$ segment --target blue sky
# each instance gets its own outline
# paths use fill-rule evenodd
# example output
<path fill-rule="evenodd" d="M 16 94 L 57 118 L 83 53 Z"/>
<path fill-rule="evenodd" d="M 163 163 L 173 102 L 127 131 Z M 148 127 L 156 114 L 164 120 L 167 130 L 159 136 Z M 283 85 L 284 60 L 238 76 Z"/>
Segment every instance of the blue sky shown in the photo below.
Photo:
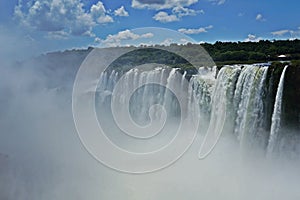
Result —
<path fill-rule="evenodd" d="M 5 46 L 19 45 L 24 48 L 30 47 L 32 52 L 42 52 L 78 48 L 85 48 L 89 46 L 97 46 L 101 47 L 145 43 L 161 43 L 180 42 L 173 40 L 168 40 L 167 36 L 157 39 L 155 34 L 149 29 L 138 33 L 132 29 L 147 27 L 159 27 L 178 31 L 190 37 L 196 42 L 235 41 L 256 41 L 262 39 L 288 39 L 300 37 L 300 0 L 294 0 L 285 1 L 279 0 L 154 0 L 78 0 L 0 0 L 0 42 Z"/>

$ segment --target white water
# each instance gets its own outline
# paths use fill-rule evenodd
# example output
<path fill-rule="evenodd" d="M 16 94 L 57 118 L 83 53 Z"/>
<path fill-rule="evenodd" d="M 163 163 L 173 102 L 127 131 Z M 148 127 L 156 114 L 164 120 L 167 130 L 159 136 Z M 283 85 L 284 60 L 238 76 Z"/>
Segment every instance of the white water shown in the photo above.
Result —
<path fill-rule="evenodd" d="M 278 138 L 278 134 L 280 130 L 281 117 L 282 105 L 282 98 L 284 85 L 285 73 L 287 69 L 288 66 L 285 66 L 283 71 L 282 72 L 277 90 L 275 101 L 274 108 L 272 116 L 272 122 L 270 134 L 269 141 L 268 140 L 267 154 L 271 154 L 274 150 L 275 149 Z"/>
<path fill-rule="evenodd" d="M 132 69 L 123 74 L 123 81 L 120 93 L 114 93 L 119 104 L 120 114 L 125 107 L 126 98 L 130 98 L 130 113 L 134 121 L 141 124 L 146 124 L 150 122 L 149 114 L 149 110 L 153 105 L 158 104 L 162 105 L 165 110 L 168 117 L 176 117 L 180 116 L 180 110 L 178 99 L 183 99 L 185 103 L 182 110 L 187 113 L 181 113 L 185 116 L 185 120 L 194 121 L 195 118 L 200 117 L 196 108 L 200 106 L 209 113 L 210 108 L 210 96 L 212 92 L 214 84 L 214 80 L 213 75 L 216 71 L 202 70 L 200 75 L 192 76 L 189 82 L 186 79 L 187 72 L 181 74 L 177 68 L 169 69 L 164 66 L 156 65 L 158 66 L 151 66 L 153 70 L 144 70 L 150 66 L 145 66 L 140 69 Z M 111 96 L 114 88 L 119 78 L 118 73 L 113 70 L 110 76 L 108 76 L 106 71 L 101 75 L 97 89 L 97 97 L 101 100 L 99 103 L 109 105 Z M 162 120 L 163 114 L 159 107 L 153 107 L 152 113 L 153 117 L 152 120 Z M 179 96 L 175 97 L 170 90 L 165 88 L 174 88 L 180 91 Z M 136 90 L 133 94 L 129 94 L 132 88 L 136 88 L 139 85 L 144 85 Z M 156 82 L 161 84 L 161 86 L 149 84 L 151 82 Z"/>
<path fill-rule="evenodd" d="M 153 70 L 137 69 L 130 70 L 124 74 L 124 83 L 122 86 L 122 93 L 116 94 L 120 105 L 120 114 L 124 107 L 125 99 L 131 97 L 130 112 L 134 121 L 140 124 L 148 124 L 150 121 L 149 111 L 152 105 L 159 104 L 163 106 L 168 117 L 175 118 L 182 114 L 185 116 L 186 120 L 193 122 L 198 118 L 210 119 L 209 132 L 215 133 L 220 131 L 227 132 L 231 130 L 237 137 L 242 147 L 257 145 L 264 146 L 266 132 L 263 128 L 265 111 L 263 99 L 265 94 L 266 79 L 268 70 L 268 67 L 260 67 L 253 65 L 246 65 L 241 70 L 241 66 L 226 66 L 221 69 L 216 80 L 214 76 L 215 71 L 210 71 L 201 67 L 199 75 L 193 75 L 187 85 L 185 81 L 187 73 L 180 74 L 179 69 L 168 69 L 162 66 L 152 66 Z M 286 67 L 284 68 L 278 87 L 272 121 L 271 131 L 269 140 L 268 151 L 272 151 L 275 142 L 277 138 L 277 133 L 280 127 L 280 120 L 282 92 Z M 110 98 L 119 76 L 118 72 L 112 71 L 109 76 L 105 71 L 101 76 L 97 90 L 102 103 L 110 103 Z M 172 87 L 180 90 L 180 98 L 186 98 L 186 103 L 183 108 L 187 113 L 180 113 L 180 108 L 176 97 L 169 91 L 164 86 L 168 88 Z M 164 116 L 160 107 L 153 107 L 152 114 L 152 120 L 164 120 Z M 130 88 L 136 87 L 140 84 L 145 84 L 145 86 L 140 88 L 130 97 Z M 145 83 L 154 81 L 159 82 L 163 87 L 155 85 L 148 85 Z M 225 123 L 221 120 L 226 117 Z M 196 112 L 199 107 L 201 112 Z M 203 129 L 208 126 L 202 126 Z"/>
<path fill-rule="evenodd" d="M 212 149 L 216 144 L 222 132 L 225 128 L 225 124 L 227 120 L 229 112 L 229 107 L 228 103 L 230 102 L 230 98 L 232 95 L 235 85 L 234 83 L 238 76 L 239 68 L 231 67 L 225 67 L 220 70 L 218 75 L 217 80 L 213 93 L 211 103 L 211 112 L 210 121 L 206 136 L 206 141 L 201 147 L 199 154 L 199 158 L 204 158 Z"/>
<path fill-rule="evenodd" d="M 179 69 L 169 69 L 163 66 L 157 65 L 150 70 L 146 70 L 148 66 L 137 69 L 130 70 L 124 74 L 124 83 L 122 86 L 122 92 L 116 94 L 120 107 L 120 114 L 125 107 L 124 104 L 126 98 L 130 97 L 130 113 L 134 121 L 142 125 L 148 124 L 152 120 L 162 121 L 166 117 L 159 106 L 152 106 L 158 104 L 162 106 L 166 112 L 168 118 L 177 118 L 181 115 L 193 125 L 197 125 L 195 119 L 208 120 L 210 119 L 210 123 L 200 124 L 200 132 L 205 132 L 206 128 L 215 138 L 222 133 L 233 133 L 237 138 L 242 148 L 254 149 L 258 147 L 265 148 L 268 142 L 267 151 L 271 153 L 278 138 L 278 132 L 280 128 L 281 114 L 281 103 L 284 80 L 284 75 L 287 67 L 285 67 L 281 76 L 277 91 L 270 133 L 264 129 L 265 111 L 264 99 L 266 94 L 266 87 L 268 68 L 252 65 L 238 66 L 224 66 L 220 71 L 217 78 L 215 78 L 215 69 L 211 70 L 203 68 L 199 68 L 199 74 L 192 76 L 187 84 L 186 79 L 187 73 L 180 74 Z M 97 90 L 102 103 L 109 104 L 112 92 L 120 76 L 118 72 L 112 71 L 110 75 L 105 72 L 101 75 Z M 176 98 L 166 87 L 168 88 L 172 87 L 180 90 L 180 95 Z M 138 89 L 131 97 L 128 91 L 140 84 L 145 84 L 145 86 Z M 177 98 L 182 98 L 186 100 L 181 111 Z M 145 83 L 154 81 L 159 83 L 163 86 L 161 87 Z M 181 113 L 182 109 L 186 113 Z M 196 111 L 200 108 L 200 112 Z"/>
<path fill-rule="evenodd" d="M 235 122 L 235 127 L 234 131 L 238 138 L 243 148 L 246 145 L 250 145 L 251 143 L 255 143 L 262 138 L 258 138 L 261 133 L 262 119 L 264 114 L 263 105 L 263 92 L 266 81 L 267 71 L 267 67 L 247 66 L 242 71 L 237 83 L 237 88 L 235 92 L 234 98 L 234 102 L 237 115 Z"/>
<path fill-rule="evenodd" d="M 235 129 L 234 131 L 237 136 L 239 140 L 242 140 L 243 135 L 246 128 L 246 121 L 249 102 L 251 97 L 251 93 L 256 73 L 258 69 L 258 67 L 252 66 L 248 66 L 244 68 L 243 69 L 238 80 L 234 97 L 235 103 L 235 104 L 239 106 L 234 107 L 237 109 L 237 117 L 235 121 Z"/>

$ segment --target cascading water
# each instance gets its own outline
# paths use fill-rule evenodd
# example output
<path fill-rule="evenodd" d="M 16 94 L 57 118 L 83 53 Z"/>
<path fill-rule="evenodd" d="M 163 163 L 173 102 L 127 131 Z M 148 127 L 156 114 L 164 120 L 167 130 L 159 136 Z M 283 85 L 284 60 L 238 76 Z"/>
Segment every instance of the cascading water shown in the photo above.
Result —
<path fill-rule="evenodd" d="M 248 145 L 259 140 L 255 140 L 262 134 L 261 125 L 263 113 L 263 91 L 265 83 L 267 72 L 267 67 L 247 66 L 243 68 L 238 80 L 234 96 L 234 107 L 236 111 L 235 127 L 234 132 L 237 136 L 242 146 Z"/>
<path fill-rule="evenodd" d="M 255 143 L 259 143 L 259 145 L 263 145 L 265 141 L 264 142 L 264 137 L 265 133 L 263 129 L 264 104 L 263 99 L 264 99 L 265 91 L 264 89 L 266 84 L 266 79 L 268 71 L 268 67 L 263 67 L 259 68 L 256 74 L 252 89 L 251 94 L 250 100 L 248 106 L 248 113 L 246 121 L 246 125 L 249 129 L 245 130 L 244 135 L 242 142 Z M 248 141 L 248 136 L 252 137 Z"/>
<path fill-rule="evenodd" d="M 211 112 L 210 121 L 206 136 L 206 141 L 201 147 L 199 155 L 200 158 L 204 158 L 211 150 L 215 145 L 221 133 L 226 129 L 225 125 L 228 118 L 230 105 L 229 104 L 232 98 L 235 85 L 235 81 L 237 78 L 240 70 L 239 68 L 229 67 L 223 67 L 218 74 L 217 81 L 212 94 L 211 107 Z"/>
<path fill-rule="evenodd" d="M 106 71 L 101 75 L 97 90 L 98 96 L 100 96 L 101 103 L 110 103 L 111 94 L 122 73 L 124 77 L 121 93 L 115 94 L 119 103 L 121 111 L 127 97 L 130 96 L 130 113 L 134 121 L 142 125 L 147 124 L 152 120 L 163 120 L 162 110 L 157 107 L 153 107 L 151 116 L 151 120 L 149 113 L 151 106 L 158 104 L 164 107 L 168 117 L 175 118 L 181 115 L 182 110 L 186 111 L 185 119 L 193 123 L 196 118 L 211 121 L 199 129 L 203 130 L 208 129 L 208 133 L 217 136 L 222 133 L 230 133 L 236 136 L 237 140 L 242 148 L 254 148 L 258 147 L 267 148 L 267 152 L 272 152 L 277 139 L 277 135 L 280 127 L 281 103 L 284 81 L 284 76 L 287 66 L 283 70 L 278 87 L 272 119 L 271 131 L 265 129 L 265 97 L 267 92 L 267 81 L 268 67 L 264 67 L 253 65 L 246 65 L 226 66 L 222 67 L 218 74 L 217 78 L 215 78 L 216 68 L 200 68 L 198 74 L 190 76 L 188 83 L 186 85 L 187 72 L 182 72 L 176 68 L 171 69 L 164 66 L 157 65 L 150 70 L 145 70 L 145 68 L 131 70 L 119 73 L 113 70 L 109 75 Z M 179 98 L 186 98 L 184 107 L 181 111 L 178 100 L 167 88 L 171 86 L 177 88 L 181 91 Z M 134 88 L 142 84 L 146 85 L 137 89 L 133 94 L 129 94 L 130 88 Z M 159 82 L 161 86 L 153 84 L 145 84 L 149 82 Z M 200 114 L 196 112 L 196 108 L 200 109 Z"/>
<path fill-rule="evenodd" d="M 200 73 L 191 77 L 189 81 L 187 81 L 187 71 L 182 72 L 177 68 L 168 68 L 165 66 L 159 65 L 151 66 L 153 65 L 132 69 L 126 72 L 122 72 L 118 73 L 112 69 L 110 75 L 105 72 L 101 74 L 97 89 L 97 95 L 101 101 L 99 103 L 109 105 L 111 96 L 116 85 L 122 74 L 123 78 L 121 93 L 115 93 L 117 101 L 120 106 L 120 114 L 125 105 L 125 99 L 130 97 L 129 106 L 130 113 L 135 122 L 142 125 L 150 122 L 149 110 L 152 106 L 157 104 L 162 105 L 165 110 L 169 118 L 179 117 L 182 111 L 186 112 L 184 120 L 187 120 L 193 122 L 198 117 L 200 117 L 196 107 L 201 107 L 201 113 L 207 116 L 210 112 L 211 95 L 215 80 L 215 72 L 216 68 L 201 68 Z M 155 107 L 152 111 L 152 120 L 162 120 L 163 116 L 159 107 Z M 180 92 L 179 97 L 174 95 L 168 88 L 177 88 Z M 177 98 L 185 99 L 183 107 L 181 110 Z M 132 88 L 136 88 L 139 84 L 144 86 L 138 88 L 133 94 L 128 93 Z M 160 83 L 160 86 L 156 84 L 146 84 L 150 82 L 155 82 Z"/>
<path fill-rule="evenodd" d="M 249 100 L 250 102 L 251 91 L 253 84 L 255 75 L 257 70 L 255 66 L 249 66 L 245 67 L 244 67 L 238 80 L 236 87 L 234 98 L 234 106 L 237 110 L 237 116 L 235 122 L 235 128 L 234 132 L 237 136 L 240 141 L 243 136 L 243 133 L 246 127 L 246 120 L 248 108 Z"/>
<path fill-rule="evenodd" d="M 156 66 L 153 70 L 136 69 L 132 69 L 123 74 L 123 84 L 121 85 L 122 89 L 121 88 L 122 93 L 116 93 L 118 102 L 120 106 L 120 112 L 124 106 L 126 98 L 130 98 L 129 104 L 131 117 L 138 123 L 145 124 L 149 123 L 149 110 L 152 105 L 159 104 L 163 106 L 169 117 L 175 117 L 180 114 L 180 110 L 178 100 L 175 98 L 173 93 L 166 88 L 170 87 L 177 88 L 181 91 L 186 91 L 181 93 L 182 96 L 188 98 L 187 90 L 188 86 L 184 81 L 186 75 L 186 71 L 182 76 L 177 68 L 169 69 L 161 66 Z M 102 101 L 100 103 L 110 104 L 109 100 L 117 81 L 121 77 L 118 77 L 118 73 L 112 70 L 111 75 L 107 77 L 107 72 L 105 72 L 101 75 L 97 91 L 98 95 Z M 158 107 L 154 107 L 152 120 L 161 120 L 162 115 L 161 111 Z M 133 94 L 128 93 L 132 88 L 136 88 L 139 84 L 144 86 L 137 88 Z M 156 84 L 148 84 L 154 82 L 160 83 L 160 85 Z M 102 100 L 106 98 L 106 101 Z"/>
<path fill-rule="evenodd" d="M 270 154 L 273 152 L 275 147 L 278 140 L 278 134 L 280 129 L 281 117 L 281 113 L 282 107 L 281 109 L 282 103 L 282 98 L 284 85 L 285 73 L 288 67 L 289 66 L 285 66 L 283 71 L 281 75 L 277 91 L 275 101 L 274 108 L 272 116 L 272 122 L 269 140 L 268 142 L 267 153 Z"/>
<path fill-rule="evenodd" d="M 191 108 L 192 105 L 200 107 L 201 116 L 199 117 L 207 117 L 207 115 L 210 115 L 211 109 L 211 97 L 216 80 L 215 79 L 216 67 L 209 70 L 205 68 L 200 68 L 199 70 L 199 74 L 192 76 L 190 80 L 189 85 L 188 92 L 190 100 L 189 103 L 188 112 L 191 116 L 192 117 L 198 117 L 193 114 L 193 112 L 195 110 L 192 106 Z M 198 103 L 192 103 L 191 100 L 195 99 Z"/>

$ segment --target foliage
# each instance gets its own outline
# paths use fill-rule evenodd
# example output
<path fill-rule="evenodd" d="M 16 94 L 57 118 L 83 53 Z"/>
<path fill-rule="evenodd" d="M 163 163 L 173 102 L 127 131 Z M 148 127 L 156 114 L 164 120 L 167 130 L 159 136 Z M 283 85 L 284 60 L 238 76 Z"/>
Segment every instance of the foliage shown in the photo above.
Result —
<path fill-rule="evenodd" d="M 202 44 L 194 44 L 188 43 L 184 45 L 172 44 L 170 46 L 158 45 L 152 46 L 148 46 L 148 48 L 156 48 L 164 49 L 168 51 L 173 51 L 175 50 L 177 54 L 183 57 L 191 63 L 198 66 L 205 66 L 210 65 L 214 61 L 218 65 L 230 64 L 245 63 L 253 63 L 273 61 L 300 60 L 300 40 L 275 40 L 271 41 L 267 40 L 262 40 L 258 42 L 222 42 L 218 41 L 213 44 L 206 43 Z M 171 65 L 178 64 L 182 65 L 184 62 L 180 59 L 174 58 L 167 54 L 159 55 L 161 54 L 150 54 L 150 52 L 144 51 L 142 55 L 138 55 L 133 59 L 145 59 L 149 56 L 153 57 L 153 62 L 159 63 L 163 61 L 164 62 Z M 280 55 L 284 55 L 287 57 L 277 57 Z"/>
<path fill-rule="evenodd" d="M 202 45 L 208 52 L 217 63 L 220 62 L 244 61 L 251 62 L 263 62 L 281 60 L 291 60 L 295 59 L 296 60 L 300 59 L 300 40 L 292 40 L 294 41 L 286 40 L 275 40 L 271 41 L 267 40 L 262 40 L 258 42 L 217 42 L 214 44 L 210 44 L 206 43 Z M 278 55 L 285 55 L 287 58 L 279 58 Z"/>

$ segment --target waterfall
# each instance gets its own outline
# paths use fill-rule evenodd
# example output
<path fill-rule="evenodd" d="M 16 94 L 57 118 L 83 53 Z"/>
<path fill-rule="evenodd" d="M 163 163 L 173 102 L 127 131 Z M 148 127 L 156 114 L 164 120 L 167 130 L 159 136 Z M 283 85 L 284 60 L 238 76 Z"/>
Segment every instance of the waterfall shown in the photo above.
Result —
<path fill-rule="evenodd" d="M 123 80 L 119 93 L 115 93 L 119 106 L 118 108 L 121 114 L 126 106 L 126 98 L 130 98 L 129 105 L 130 114 L 134 120 L 139 124 L 147 124 L 153 119 L 159 121 L 165 119 L 161 107 L 152 106 L 157 104 L 163 106 L 168 118 L 178 119 L 182 115 L 193 125 L 199 118 L 201 123 L 200 126 L 200 132 L 205 132 L 209 135 L 208 142 L 202 148 L 204 154 L 212 147 L 221 133 L 225 133 L 230 134 L 235 137 L 240 144 L 241 148 L 250 149 L 256 149 L 260 147 L 272 153 L 277 143 L 281 120 L 281 108 L 284 82 L 284 78 L 287 67 L 284 68 L 279 81 L 272 117 L 271 131 L 265 126 L 267 113 L 266 110 L 266 96 L 271 92 L 267 85 L 269 80 L 268 74 L 269 68 L 255 65 L 243 65 L 225 66 L 220 69 L 217 78 L 215 78 L 216 68 L 200 68 L 198 74 L 191 75 L 186 71 L 176 68 L 169 68 L 165 66 L 157 65 L 148 70 L 141 68 L 132 69 L 126 72 L 119 72 L 112 70 L 110 73 L 106 72 L 102 73 L 98 85 L 97 92 L 102 104 L 110 104 L 111 95 L 122 74 Z M 180 91 L 179 96 L 175 96 L 170 90 L 165 88 L 175 88 Z M 184 99 L 183 108 L 180 108 L 179 99 Z M 133 94 L 129 92 L 133 88 L 137 88 Z M 155 82 L 160 84 L 146 84 L 150 82 Z M 137 86 L 145 84 L 141 88 Z"/>
<path fill-rule="evenodd" d="M 265 130 L 264 132 L 263 127 L 264 122 L 263 120 L 265 112 L 264 103 L 263 99 L 265 98 L 265 92 L 266 80 L 268 71 L 268 67 L 261 67 L 258 71 L 255 78 L 255 81 L 252 88 L 250 100 L 248 106 L 248 113 L 246 121 L 246 125 L 248 128 L 244 133 L 242 141 L 242 145 L 246 142 L 251 145 L 252 144 L 258 144 L 261 146 L 263 146 L 265 142 L 264 140 L 265 136 Z"/>
<path fill-rule="evenodd" d="M 285 66 L 283 71 L 282 72 L 277 90 L 275 101 L 274 108 L 272 116 L 272 121 L 270 135 L 268 143 L 267 152 L 269 154 L 273 152 L 276 146 L 276 144 L 278 141 L 278 136 L 280 128 L 281 119 L 282 103 L 282 98 L 284 85 L 285 73 L 287 69 L 288 66 Z"/>
<path fill-rule="evenodd" d="M 211 114 L 209 126 L 206 134 L 205 139 L 200 149 L 199 156 L 201 158 L 205 158 L 212 149 L 216 144 L 221 134 L 225 128 L 225 123 L 229 113 L 229 104 L 233 96 L 233 92 L 235 87 L 235 81 L 239 74 L 240 68 L 227 66 L 221 69 L 218 75 L 216 84 L 212 95 L 211 108 Z"/>
<path fill-rule="evenodd" d="M 212 96 L 211 104 L 210 108 L 211 108 L 210 122 L 207 135 L 211 135 L 207 139 L 210 141 L 202 147 L 202 156 L 210 150 L 205 148 L 211 147 L 221 133 L 233 133 L 237 138 L 242 148 L 251 147 L 254 145 L 258 145 L 262 147 L 264 143 L 263 138 L 266 133 L 263 129 L 264 103 L 265 88 L 267 76 L 268 68 L 251 65 L 242 66 L 236 65 L 238 66 L 224 66 L 219 72 Z"/>
<path fill-rule="evenodd" d="M 261 130 L 263 113 L 263 91 L 267 74 L 267 67 L 247 66 L 243 68 L 241 73 L 237 82 L 236 88 L 234 96 L 234 107 L 236 110 L 236 115 L 234 132 L 241 144 L 241 146 L 248 145 L 256 140 L 255 138 L 261 134 Z"/>
<path fill-rule="evenodd" d="M 167 115 L 172 118 L 177 117 L 181 114 L 179 103 L 177 98 L 186 99 L 186 104 L 183 109 L 186 112 L 187 105 L 194 106 L 198 101 L 193 101 L 194 97 L 189 96 L 194 92 L 188 90 L 189 84 L 186 84 L 187 79 L 186 78 L 187 72 L 180 73 L 179 68 L 169 68 L 158 65 L 148 70 L 144 68 L 138 68 L 132 69 L 126 72 L 121 72 L 123 81 L 121 85 L 121 89 L 119 93 L 114 93 L 119 105 L 120 113 L 124 111 L 126 106 L 125 104 L 129 97 L 129 108 L 131 117 L 139 124 L 148 124 L 150 120 L 149 112 L 151 108 L 151 112 L 152 120 L 162 120 L 163 116 L 161 110 L 159 107 L 150 107 L 158 104 L 164 107 Z M 113 70 L 109 75 L 106 71 L 101 74 L 97 89 L 97 95 L 101 101 L 97 102 L 101 104 L 106 104 L 106 107 L 109 107 L 110 99 L 116 84 L 120 79 L 119 73 Z M 169 88 L 174 88 L 180 92 L 179 97 L 172 93 Z M 133 94 L 129 94 L 132 88 L 137 88 Z M 153 82 L 160 83 L 158 84 L 150 84 Z M 138 87 L 140 85 L 144 86 Z"/>
<path fill-rule="evenodd" d="M 187 79 L 187 71 L 182 72 L 177 68 L 168 68 L 164 66 L 157 65 L 148 70 L 145 67 L 132 69 L 126 72 L 117 72 L 113 70 L 109 73 L 105 72 L 101 74 L 97 89 L 97 96 L 101 98 L 100 104 L 107 104 L 103 107 L 109 107 L 110 99 L 114 89 L 122 74 L 123 80 L 121 87 L 121 92 L 113 94 L 115 95 L 119 105 L 120 113 L 123 112 L 125 106 L 126 98 L 130 98 L 129 107 L 131 117 L 139 124 L 148 124 L 150 121 L 149 110 L 151 106 L 158 104 L 164 107 L 167 115 L 172 118 L 177 118 L 181 115 L 185 116 L 185 120 L 190 120 L 193 124 L 200 116 L 198 110 L 200 106 L 201 109 L 202 117 L 209 118 L 211 103 L 211 97 L 215 82 L 215 78 L 216 68 L 200 68 L 199 74 L 190 76 L 190 80 Z M 162 120 L 163 116 L 161 111 L 158 107 L 154 107 L 151 114 L 154 120 Z M 179 96 L 175 96 L 170 90 L 165 88 L 175 88 L 180 91 Z M 140 87 L 132 94 L 128 93 L 131 89 L 144 84 L 144 86 Z M 179 98 L 184 100 L 183 108 L 181 109 L 178 102 Z M 161 84 L 161 86 L 153 84 L 145 84 L 153 81 Z"/>
<path fill-rule="evenodd" d="M 198 103 L 203 114 L 209 114 L 211 110 L 211 98 L 216 80 L 215 79 L 214 74 L 215 76 L 215 72 L 214 70 L 207 74 L 207 72 L 203 72 L 202 70 L 199 70 L 200 73 L 191 77 L 189 84 L 189 96 L 194 96 Z"/>

